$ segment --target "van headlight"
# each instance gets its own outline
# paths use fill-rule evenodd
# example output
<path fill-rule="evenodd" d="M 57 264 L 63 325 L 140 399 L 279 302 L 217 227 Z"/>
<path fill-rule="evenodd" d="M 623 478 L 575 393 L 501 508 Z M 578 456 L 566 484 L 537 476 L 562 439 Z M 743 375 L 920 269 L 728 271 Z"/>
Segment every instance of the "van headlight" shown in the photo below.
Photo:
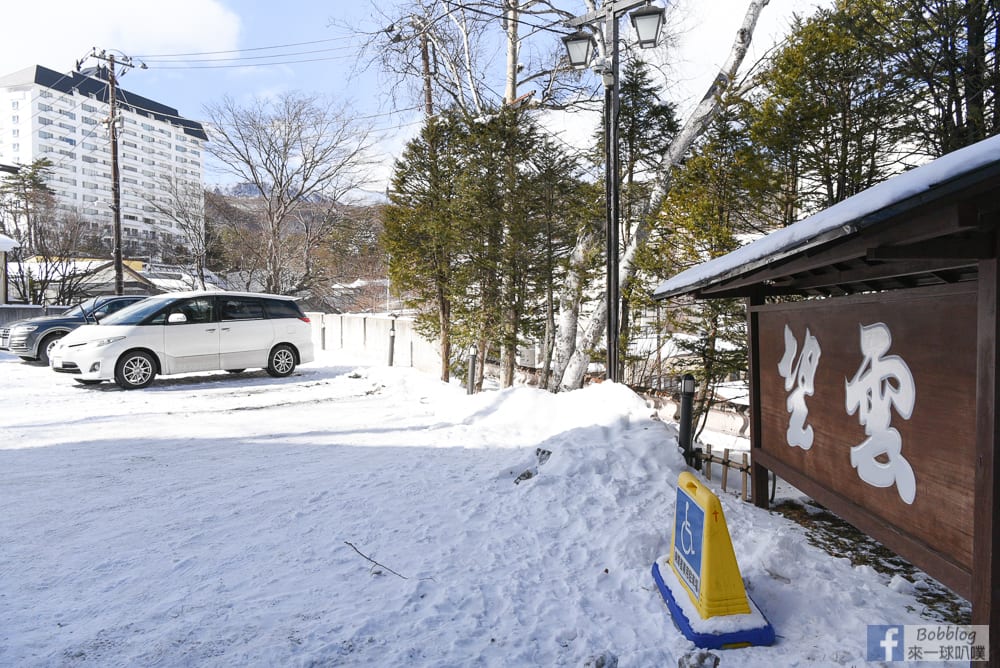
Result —
<path fill-rule="evenodd" d="M 121 340 L 127 337 L 122 336 L 116 336 L 114 337 L 109 337 L 93 341 L 91 345 L 95 347 L 101 347 L 109 345 L 113 343 Z"/>
<path fill-rule="evenodd" d="M 19 325 L 16 329 L 20 331 L 27 332 L 35 331 L 39 326 L 35 324 L 27 324 L 25 325 Z"/>

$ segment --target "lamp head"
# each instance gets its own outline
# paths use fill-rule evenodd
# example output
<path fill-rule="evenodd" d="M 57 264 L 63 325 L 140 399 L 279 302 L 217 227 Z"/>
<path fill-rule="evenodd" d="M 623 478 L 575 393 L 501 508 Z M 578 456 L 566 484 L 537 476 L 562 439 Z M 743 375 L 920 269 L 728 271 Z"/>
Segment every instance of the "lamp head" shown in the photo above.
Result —
<path fill-rule="evenodd" d="M 643 48 L 655 47 L 664 21 L 665 10 L 661 7 L 648 5 L 630 13 L 630 18 L 637 35 L 639 46 Z"/>
<path fill-rule="evenodd" d="M 596 41 L 591 33 L 579 30 L 562 38 L 563 43 L 566 47 L 568 57 L 571 67 L 578 69 L 584 68 L 588 66 L 591 60 L 596 45 Z"/>

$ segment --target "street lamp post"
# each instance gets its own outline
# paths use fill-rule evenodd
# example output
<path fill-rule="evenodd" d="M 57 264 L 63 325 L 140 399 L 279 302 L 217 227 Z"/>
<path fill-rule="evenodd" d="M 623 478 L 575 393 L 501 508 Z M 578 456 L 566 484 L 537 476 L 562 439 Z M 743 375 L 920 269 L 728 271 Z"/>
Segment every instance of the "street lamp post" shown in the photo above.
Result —
<path fill-rule="evenodd" d="M 605 119 L 606 253 L 607 356 L 607 380 L 620 381 L 619 346 L 619 313 L 620 307 L 619 254 L 620 206 L 619 133 L 618 123 L 620 95 L 619 84 L 619 32 L 618 21 L 623 14 L 642 5 L 646 6 L 631 13 L 630 17 L 641 48 L 648 48 L 656 45 L 664 14 L 663 8 L 650 5 L 650 0 L 619 0 L 615 2 L 606 2 L 601 9 L 572 19 L 566 25 L 577 28 L 576 32 L 563 38 L 571 66 L 581 68 L 592 64 L 595 40 L 591 32 L 581 30 L 582 25 L 594 29 L 597 22 L 605 24 L 605 57 L 593 63 L 600 73 L 605 87 L 604 115 Z"/>

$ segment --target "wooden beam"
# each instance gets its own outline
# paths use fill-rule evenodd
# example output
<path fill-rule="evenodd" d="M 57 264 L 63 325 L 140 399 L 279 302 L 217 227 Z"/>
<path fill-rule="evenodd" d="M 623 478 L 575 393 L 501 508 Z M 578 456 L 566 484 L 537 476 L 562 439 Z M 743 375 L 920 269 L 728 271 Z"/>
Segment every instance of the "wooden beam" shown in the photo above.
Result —
<path fill-rule="evenodd" d="M 750 411 L 749 415 L 750 425 L 750 442 L 752 455 L 751 490 L 754 506 L 765 509 L 769 507 L 768 486 L 768 471 L 758 459 L 757 454 L 762 452 L 761 428 L 762 424 L 760 369 L 759 365 L 760 341 L 756 307 L 763 305 L 764 301 L 763 297 L 758 290 L 746 299 L 746 306 L 748 322 L 748 370 Z"/>
<path fill-rule="evenodd" d="M 990 237 L 986 235 L 976 235 L 971 238 L 940 239 L 910 244 L 894 246 L 883 246 L 869 249 L 865 258 L 871 261 L 912 260 L 922 259 L 927 260 L 975 260 L 986 259 L 992 255 L 992 245 Z"/>
<path fill-rule="evenodd" d="M 860 291 L 887 289 L 884 281 L 922 275 L 932 277 L 939 272 L 956 272 L 960 275 L 950 281 L 959 280 L 962 270 L 971 275 L 975 272 L 976 260 L 909 260 L 859 266 L 849 270 L 833 271 L 825 273 L 813 272 L 799 276 L 790 276 L 770 281 L 762 290 L 769 296 L 800 294 L 810 291 L 816 291 L 832 295 L 834 287 L 839 293 L 850 294 Z M 746 295 L 747 287 L 740 288 L 727 285 L 703 289 L 697 294 L 701 298 L 737 297 Z M 915 285 L 920 282 L 911 280 L 906 284 Z"/>
<path fill-rule="evenodd" d="M 991 626 L 989 652 L 994 666 L 1000 657 L 1000 501 L 995 485 L 1000 479 L 1000 457 L 996 456 L 997 443 L 1000 438 L 1000 414 L 997 410 L 997 401 L 1000 396 L 1000 375 L 998 371 L 997 346 L 1000 342 L 1000 313 L 997 308 L 1000 295 L 1000 249 L 994 248 L 994 257 L 979 262 L 977 372 L 977 425 L 974 504 L 973 563 L 971 600 L 973 624 L 987 624 Z"/>

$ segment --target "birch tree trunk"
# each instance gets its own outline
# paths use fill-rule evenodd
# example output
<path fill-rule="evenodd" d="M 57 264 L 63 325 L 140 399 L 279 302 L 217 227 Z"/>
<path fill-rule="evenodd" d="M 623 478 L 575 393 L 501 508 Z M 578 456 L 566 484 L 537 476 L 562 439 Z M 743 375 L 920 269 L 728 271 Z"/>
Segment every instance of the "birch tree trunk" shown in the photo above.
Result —
<path fill-rule="evenodd" d="M 563 289 L 559 295 L 559 318 L 556 324 L 556 338 L 554 345 L 551 374 L 548 379 L 547 389 L 555 393 L 564 389 L 575 389 L 580 386 L 564 387 L 561 383 L 566 374 L 568 366 L 577 348 L 577 329 L 580 318 L 579 310 L 581 301 L 583 280 L 586 270 L 586 256 L 594 241 L 594 235 L 588 232 L 581 232 L 572 253 Z M 604 323 L 603 316 L 599 322 Z"/>
<path fill-rule="evenodd" d="M 517 97 L 517 79 L 519 44 L 518 32 L 519 20 L 519 0 L 508 0 L 507 7 L 505 11 L 505 25 L 507 33 L 506 77 L 504 103 L 511 104 Z"/>
<path fill-rule="evenodd" d="M 651 193 L 635 231 L 619 264 L 619 286 L 633 280 L 636 273 L 635 259 L 638 251 L 647 240 L 650 232 L 651 212 L 655 212 L 670 189 L 673 168 L 678 164 L 693 144 L 720 112 L 722 95 L 731 85 L 746 55 L 760 14 L 770 0 L 753 0 L 749 5 L 742 24 L 733 43 L 727 60 L 703 98 L 691 114 L 668 149 L 660 166 Z M 580 387 L 589 362 L 588 351 L 594 349 L 606 327 L 607 305 L 603 293 L 598 300 L 598 305 L 577 338 L 578 323 L 567 323 L 565 313 L 560 316 L 560 332 L 557 347 L 557 363 L 561 352 L 566 355 L 567 362 L 557 385 L 559 389 L 574 389 Z M 567 280 L 564 296 L 569 299 L 574 280 Z M 560 351 L 560 344 L 570 346 L 569 350 Z M 573 332 L 563 330 L 563 326 L 569 326 Z M 595 240 L 590 236 L 587 241 L 592 244 Z M 575 276 L 575 283 L 579 283 L 581 277 Z M 565 300 L 561 294 L 561 303 Z"/>

